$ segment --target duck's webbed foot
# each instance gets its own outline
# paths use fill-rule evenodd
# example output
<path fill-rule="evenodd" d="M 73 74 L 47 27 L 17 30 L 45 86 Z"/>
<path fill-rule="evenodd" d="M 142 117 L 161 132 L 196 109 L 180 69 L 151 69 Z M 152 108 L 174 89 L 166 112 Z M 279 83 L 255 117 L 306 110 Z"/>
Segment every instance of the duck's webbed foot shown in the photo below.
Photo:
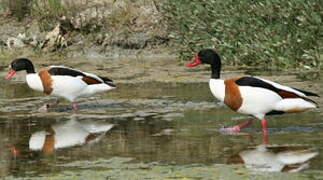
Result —
<path fill-rule="evenodd" d="M 237 125 L 235 126 L 230 127 L 224 128 L 226 127 L 221 128 L 219 131 L 224 134 L 235 134 L 239 133 L 241 128 Z"/>
<path fill-rule="evenodd" d="M 72 109 L 74 112 L 77 111 L 78 108 L 76 103 L 72 103 Z"/>
<path fill-rule="evenodd" d="M 241 129 L 246 127 L 252 124 L 252 120 L 248 120 L 248 121 L 242 123 L 231 127 L 225 128 L 221 128 L 219 131 L 224 134 L 235 134 L 239 133 Z"/>
<path fill-rule="evenodd" d="M 55 100 L 57 101 L 55 103 L 47 104 L 44 105 L 39 108 L 39 110 L 45 111 L 49 111 L 47 110 L 51 107 L 57 106 L 59 104 L 59 100 Z"/>

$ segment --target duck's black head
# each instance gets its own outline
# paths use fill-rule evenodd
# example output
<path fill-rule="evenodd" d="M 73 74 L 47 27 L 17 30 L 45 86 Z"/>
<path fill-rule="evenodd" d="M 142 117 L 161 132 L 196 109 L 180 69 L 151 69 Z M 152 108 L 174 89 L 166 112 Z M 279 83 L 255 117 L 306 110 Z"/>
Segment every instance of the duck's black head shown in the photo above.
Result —
<path fill-rule="evenodd" d="M 29 59 L 23 58 L 20 58 L 16 59 L 11 62 L 9 71 L 5 78 L 5 79 L 9 79 L 10 78 L 18 71 L 27 70 L 25 71 L 29 74 L 30 73 L 35 73 L 34 67 L 32 63 Z"/>
<path fill-rule="evenodd" d="M 188 67 L 194 67 L 200 64 L 210 64 L 211 66 L 212 73 L 211 77 L 217 79 L 220 77 L 221 64 L 221 60 L 219 55 L 212 49 L 203 49 L 196 54 L 194 55 L 195 59 L 194 61 L 186 65 Z"/>

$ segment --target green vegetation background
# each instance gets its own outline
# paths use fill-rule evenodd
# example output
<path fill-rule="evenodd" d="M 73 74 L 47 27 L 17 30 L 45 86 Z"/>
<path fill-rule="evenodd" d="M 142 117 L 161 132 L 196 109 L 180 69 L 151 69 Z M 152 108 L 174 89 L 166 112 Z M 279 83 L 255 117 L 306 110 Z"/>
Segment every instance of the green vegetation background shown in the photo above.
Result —
<path fill-rule="evenodd" d="M 270 68 L 295 67 L 300 66 L 321 67 L 323 59 L 323 28 L 322 24 L 323 14 L 323 0 L 292 0 L 294 1 L 285 0 L 179 0 L 173 1 L 169 0 L 164 5 L 165 11 L 165 15 L 169 24 L 169 31 L 174 38 L 174 44 L 179 46 L 179 53 L 183 56 L 188 56 L 202 48 L 210 47 L 218 50 L 227 63 L 237 65 L 242 64 L 250 66 L 255 66 L 262 65 Z"/>
<path fill-rule="evenodd" d="M 168 44 L 173 49 L 183 58 L 191 57 L 193 52 L 197 52 L 202 48 L 213 48 L 217 50 L 226 64 L 265 67 L 272 69 L 293 68 L 310 68 L 314 67 L 320 69 L 323 67 L 323 0 L 317 0 L 212 0 L 160 0 L 162 1 L 151 0 L 163 18 L 163 23 L 169 39 Z M 0 0 L 2 7 L 9 6 L 15 16 L 21 19 L 28 15 L 37 18 L 42 29 L 47 30 L 54 26 L 53 19 L 59 19 L 62 15 L 69 16 L 77 16 L 77 9 L 64 9 L 61 5 L 61 0 L 50 0 L 46 1 L 28 0 Z M 132 18 L 125 13 L 130 11 L 126 11 L 117 13 L 118 21 L 113 21 L 113 23 L 123 22 L 127 26 L 126 20 L 120 20 L 123 18 Z M 111 19 L 99 20 L 97 23 L 101 25 L 94 27 L 113 26 Z M 144 0 L 113 0 L 129 3 L 133 1 L 146 1 Z M 88 26 L 85 26 L 82 32 L 91 33 Z M 96 28 L 94 33 L 106 30 L 105 28 Z"/>

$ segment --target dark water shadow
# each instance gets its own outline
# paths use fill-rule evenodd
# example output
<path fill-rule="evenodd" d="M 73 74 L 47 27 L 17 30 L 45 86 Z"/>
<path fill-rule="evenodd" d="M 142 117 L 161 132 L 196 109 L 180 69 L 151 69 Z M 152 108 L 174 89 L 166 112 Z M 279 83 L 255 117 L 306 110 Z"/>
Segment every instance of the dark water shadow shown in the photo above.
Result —
<path fill-rule="evenodd" d="M 313 127 L 295 126 L 290 126 L 286 127 L 281 127 L 269 128 L 268 127 L 267 132 L 270 136 L 270 134 L 281 133 L 287 133 L 304 132 L 310 132 L 323 131 L 323 128 L 317 127 Z M 255 133 L 262 133 L 262 130 L 259 128 L 246 128 L 242 130 L 244 131 L 242 132 Z"/>
<path fill-rule="evenodd" d="M 113 109 L 124 108 L 128 108 L 133 107 L 132 105 L 128 104 L 81 104 L 77 106 L 77 110 L 76 111 L 80 110 L 84 110 L 101 109 Z M 59 112 L 63 112 L 72 111 L 72 107 L 70 106 L 66 106 L 64 107 L 58 107 L 50 108 L 49 111 Z"/>

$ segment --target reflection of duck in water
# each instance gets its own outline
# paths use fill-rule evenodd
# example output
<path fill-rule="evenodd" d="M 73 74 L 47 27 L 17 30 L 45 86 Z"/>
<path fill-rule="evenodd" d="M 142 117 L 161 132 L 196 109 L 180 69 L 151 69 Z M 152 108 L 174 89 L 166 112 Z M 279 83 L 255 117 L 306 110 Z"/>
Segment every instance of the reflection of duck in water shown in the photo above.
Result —
<path fill-rule="evenodd" d="M 238 154 L 233 156 L 229 159 L 229 164 L 235 164 L 244 163 L 246 168 L 258 171 L 280 172 L 296 172 L 309 167 L 309 160 L 313 158 L 319 154 L 315 149 L 309 147 L 303 146 L 280 146 L 262 145 L 242 151 Z"/>
<path fill-rule="evenodd" d="M 80 122 L 73 119 L 66 122 L 60 123 L 53 125 L 45 130 L 36 132 L 31 135 L 29 142 L 29 148 L 32 150 L 37 151 L 39 150 L 46 154 L 50 154 L 56 149 L 64 148 L 96 142 L 104 137 L 105 133 L 110 130 L 114 125 L 106 123 L 84 122 Z"/>

